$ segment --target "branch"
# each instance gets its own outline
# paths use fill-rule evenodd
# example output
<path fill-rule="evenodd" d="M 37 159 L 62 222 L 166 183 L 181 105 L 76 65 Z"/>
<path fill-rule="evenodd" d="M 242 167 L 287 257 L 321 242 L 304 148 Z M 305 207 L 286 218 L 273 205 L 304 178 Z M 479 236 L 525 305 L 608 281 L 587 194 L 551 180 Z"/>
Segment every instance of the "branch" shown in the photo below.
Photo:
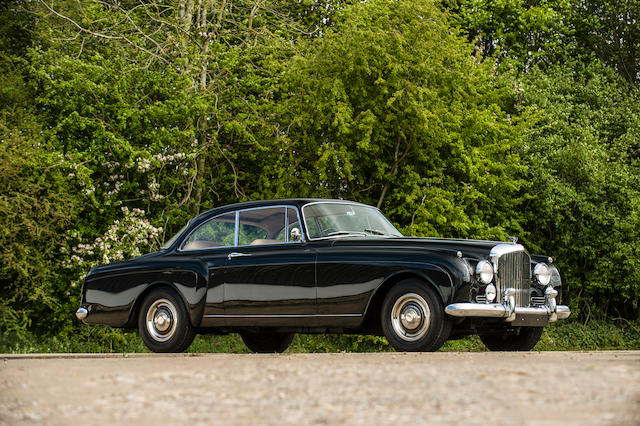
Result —
<path fill-rule="evenodd" d="M 90 34 L 97 37 L 114 40 L 119 40 L 123 37 L 117 37 L 95 32 L 85 28 L 69 17 L 63 15 L 55 10 L 47 4 L 44 0 L 39 1 L 51 12 L 57 16 L 71 23 L 75 26 L 82 31 Z"/>

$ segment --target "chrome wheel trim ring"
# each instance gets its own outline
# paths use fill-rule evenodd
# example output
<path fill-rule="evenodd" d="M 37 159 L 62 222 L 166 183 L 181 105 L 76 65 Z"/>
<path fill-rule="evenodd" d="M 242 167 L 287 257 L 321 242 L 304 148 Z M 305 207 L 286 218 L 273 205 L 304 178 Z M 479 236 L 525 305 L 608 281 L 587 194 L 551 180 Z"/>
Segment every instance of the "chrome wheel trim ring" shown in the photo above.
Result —
<path fill-rule="evenodd" d="M 402 340 L 411 342 L 416 341 L 425 336 L 430 325 L 431 315 L 429 305 L 423 297 L 415 293 L 407 293 L 398 298 L 395 302 L 391 310 L 391 321 L 392 327 L 396 335 Z"/>
<path fill-rule="evenodd" d="M 163 298 L 155 300 L 147 310 L 146 319 L 146 326 L 149 336 L 154 340 L 158 342 L 165 342 L 172 338 L 175 333 L 177 326 L 177 311 L 174 305 L 170 300 Z"/>

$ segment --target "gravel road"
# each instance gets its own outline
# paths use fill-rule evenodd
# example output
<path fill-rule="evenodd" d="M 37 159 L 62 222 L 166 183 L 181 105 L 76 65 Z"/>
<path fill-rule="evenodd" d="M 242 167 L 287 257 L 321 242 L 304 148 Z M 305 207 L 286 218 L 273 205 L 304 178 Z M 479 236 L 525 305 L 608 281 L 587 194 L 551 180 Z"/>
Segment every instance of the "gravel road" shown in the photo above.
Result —
<path fill-rule="evenodd" d="M 308 354 L 264 355 L 234 354 L 159 355 L 155 354 L 39 356 L 0 355 L 0 424 L 167 424 L 270 425 L 293 424 L 343 424 L 366 425 L 388 424 L 525 425 L 640 425 L 640 351 L 618 352 L 444 353 Z"/>

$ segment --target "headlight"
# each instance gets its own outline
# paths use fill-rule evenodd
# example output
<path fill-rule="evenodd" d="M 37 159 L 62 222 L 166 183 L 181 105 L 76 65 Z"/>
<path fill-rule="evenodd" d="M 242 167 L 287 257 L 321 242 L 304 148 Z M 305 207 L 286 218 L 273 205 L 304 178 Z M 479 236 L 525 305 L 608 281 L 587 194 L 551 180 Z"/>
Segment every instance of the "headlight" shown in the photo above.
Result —
<path fill-rule="evenodd" d="M 478 263 L 475 271 L 478 278 L 482 283 L 486 284 L 490 283 L 493 279 L 494 273 L 493 268 L 490 262 L 486 260 L 483 260 Z"/>
<path fill-rule="evenodd" d="M 551 272 L 548 266 L 544 263 L 538 263 L 535 267 L 533 273 L 537 280 L 541 285 L 545 286 L 550 283 L 551 277 Z"/>

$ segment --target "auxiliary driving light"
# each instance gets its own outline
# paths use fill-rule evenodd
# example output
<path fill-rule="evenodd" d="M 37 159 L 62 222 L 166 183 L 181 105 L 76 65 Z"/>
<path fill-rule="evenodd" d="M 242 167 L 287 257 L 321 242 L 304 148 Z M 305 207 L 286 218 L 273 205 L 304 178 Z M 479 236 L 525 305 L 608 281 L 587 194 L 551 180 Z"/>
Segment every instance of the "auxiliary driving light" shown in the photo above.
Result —
<path fill-rule="evenodd" d="M 496 287 L 492 284 L 489 284 L 485 289 L 485 295 L 487 302 L 492 302 L 495 300 L 497 293 Z"/>

